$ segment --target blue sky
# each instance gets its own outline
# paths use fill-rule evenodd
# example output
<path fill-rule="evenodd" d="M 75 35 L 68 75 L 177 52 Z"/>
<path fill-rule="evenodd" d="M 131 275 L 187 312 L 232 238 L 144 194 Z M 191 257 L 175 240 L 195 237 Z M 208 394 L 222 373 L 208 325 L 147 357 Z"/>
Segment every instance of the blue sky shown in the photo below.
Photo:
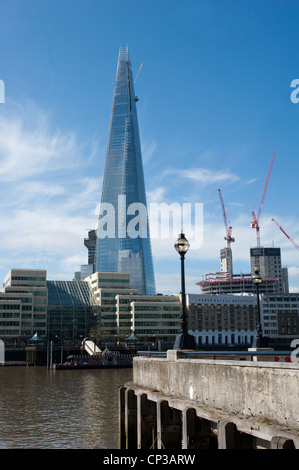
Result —
<path fill-rule="evenodd" d="M 138 111 L 148 202 L 203 203 L 203 242 L 201 248 L 191 249 L 186 258 L 186 279 L 188 292 L 199 293 L 200 289 L 196 284 L 206 273 L 220 270 L 220 249 L 225 246 L 225 232 L 218 192 L 220 187 L 236 241 L 233 245 L 234 273 L 249 272 L 249 248 L 256 245 L 256 233 L 250 226 L 252 210 L 258 211 L 269 166 L 274 150 L 276 154 L 260 220 L 262 246 L 281 246 L 283 265 L 289 267 L 290 290 L 299 292 L 299 253 L 271 220 L 273 216 L 299 244 L 298 196 L 299 104 L 291 101 L 291 81 L 299 78 L 298 35 L 299 6 L 297 1 L 238 0 L 150 0 L 3 0 L 1 4 L 0 29 L 0 79 L 5 83 L 5 102 L 0 105 L 0 278 L 4 278 L 10 268 L 31 268 L 47 269 L 49 279 L 72 279 L 74 271 L 87 261 L 87 251 L 83 244 L 88 229 L 96 227 L 96 207 L 100 198 L 119 45 L 128 45 L 134 74 L 143 65 L 135 85 L 135 91 L 139 98 Z M 154 238 L 152 244 L 157 290 L 166 293 L 180 291 L 180 269 L 178 256 L 173 247 L 174 239 L 162 240 Z"/>

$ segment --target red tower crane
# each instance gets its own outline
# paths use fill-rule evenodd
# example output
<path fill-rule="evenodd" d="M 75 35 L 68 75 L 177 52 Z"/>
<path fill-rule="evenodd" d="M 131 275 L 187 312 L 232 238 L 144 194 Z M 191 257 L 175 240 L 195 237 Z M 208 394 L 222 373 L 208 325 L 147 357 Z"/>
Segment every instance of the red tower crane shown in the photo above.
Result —
<path fill-rule="evenodd" d="M 299 252 L 299 247 L 296 243 L 285 231 L 278 223 L 273 217 L 272 220 L 284 234 L 292 243 Z"/>
<path fill-rule="evenodd" d="M 222 195 L 220 189 L 218 189 L 219 196 L 221 203 L 224 221 L 226 232 L 226 237 L 223 238 L 226 240 L 227 240 L 227 248 L 230 248 L 230 243 L 236 241 L 234 240 L 236 239 L 231 236 L 232 228 L 231 226 L 228 226 L 225 208 Z"/>
<path fill-rule="evenodd" d="M 271 162 L 269 168 L 267 177 L 262 197 L 257 217 L 255 215 L 254 211 L 251 212 L 253 220 L 251 224 L 251 227 L 256 229 L 257 243 L 258 248 L 260 245 L 260 232 L 259 221 L 261 212 L 263 205 L 266 192 L 271 172 L 276 151 L 274 151 Z"/>

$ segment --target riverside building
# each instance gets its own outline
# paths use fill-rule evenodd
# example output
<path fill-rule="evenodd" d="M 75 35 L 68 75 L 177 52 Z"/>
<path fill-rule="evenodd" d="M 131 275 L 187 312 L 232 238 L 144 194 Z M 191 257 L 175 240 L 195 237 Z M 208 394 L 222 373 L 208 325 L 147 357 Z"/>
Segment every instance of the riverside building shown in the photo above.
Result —
<path fill-rule="evenodd" d="M 130 295 L 120 294 L 116 296 L 116 315 L 119 335 L 122 336 L 122 332 L 130 330 L 142 341 L 155 343 L 160 341 L 168 344 L 174 342 L 176 336 L 180 331 L 180 322 L 181 304 L 179 300 L 176 296 L 156 294 L 151 296 L 139 295 Z"/>
<path fill-rule="evenodd" d="M 0 338 L 4 341 L 6 345 L 24 346 L 29 338 L 30 339 L 37 330 L 41 336 L 45 337 L 47 333 L 47 305 L 48 301 L 46 281 L 47 274 L 45 270 L 17 269 L 11 269 L 3 281 L 3 288 L 0 294 Z"/>
<path fill-rule="evenodd" d="M 256 338 L 257 310 L 257 300 L 255 294 L 188 294 L 186 298 L 189 322 L 189 332 L 195 336 L 199 345 L 251 345 Z M 292 340 L 298 338 L 299 334 L 299 294 L 265 294 L 260 294 L 260 308 L 263 336 L 267 337 L 273 346 L 281 345 L 288 348 Z"/>
<path fill-rule="evenodd" d="M 292 294 L 260 295 L 261 300 L 262 322 L 264 334 L 270 338 L 274 338 L 277 343 L 282 343 L 289 347 L 291 341 L 299 337 L 299 294 Z"/>
<path fill-rule="evenodd" d="M 158 341 L 173 342 L 176 335 L 180 330 L 180 318 L 181 304 L 175 296 L 152 295 L 141 295 L 138 290 L 130 287 L 130 273 L 96 272 L 81 281 L 74 281 L 47 280 L 47 274 L 45 270 L 35 270 L 11 269 L 4 280 L 3 288 L 0 294 L 0 338 L 9 346 L 17 346 L 24 347 L 28 341 L 36 333 L 45 340 L 61 344 L 80 344 L 93 327 L 101 327 L 105 333 L 107 340 L 124 340 L 132 334 L 137 335 L 141 342 L 153 342 Z"/>
<path fill-rule="evenodd" d="M 120 335 L 116 309 L 116 297 L 119 293 L 131 295 L 138 294 L 138 289 L 130 289 L 130 274 L 128 273 L 96 272 L 85 279 L 86 284 L 88 285 L 92 296 L 96 305 L 100 306 L 100 320 L 98 324 L 111 336 L 115 337 Z M 123 329 L 120 333 L 130 334 L 131 330 L 131 325 L 129 325 L 125 333 Z"/>
<path fill-rule="evenodd" d="M 130 288 L 130 273 L 97 272 L 85 279 L 89 286 L 96 304 L 100 306 L 100 324 L 104 331 L 109 332 L 110 336 L 123 340 L 133 332 L 142 342 L 154 342 L 160 340 L 168 343 L 173 342 L 180 329 L 180 317 L 181 305 L 177 298 L 173 296 L 155 295 L 141 295 L 137 289 Z"/>
<path fill-rule="evenodd" d="M 186 301 L 188 310 L 189 324 L 189 332 L 195 336 L 196 340 L 199 345 L 238 345 L 243 344 L 252 345 L 256 335 L 257 307 L 256 296 L 246 294 L 242 295 L 224 294 L 215 295 L 195 294 L 187 294 Z"/>

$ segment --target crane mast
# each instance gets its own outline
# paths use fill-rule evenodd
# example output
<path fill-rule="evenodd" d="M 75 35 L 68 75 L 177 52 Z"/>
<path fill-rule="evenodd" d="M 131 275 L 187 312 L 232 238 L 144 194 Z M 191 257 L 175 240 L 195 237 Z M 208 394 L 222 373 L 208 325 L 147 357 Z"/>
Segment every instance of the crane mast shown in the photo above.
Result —
<path fill-rule="evenodd" d="M 227 248 L 230 248 L 230 244 L 235 241 L 235 237 L 234 239 L 231 235 L 232 231 L 232 226 L 228 225 L 225 208 L 223 199 L 220 188 L 219 190 L 218 188 L 218 192 L 221 204 L 223 215 L 225 228 L 226 230 L 226 237 L 223 238 L 227 241 Z"/>
<path fill-rule="evenodd" d="M 258 215 L 256 216 L 254 211 L 251 212 L 253 221 L 251 223 L 251 227 L 256 229 L 257 245 L 259 248 L 260 244 L 260 229 L 259 222 L 260 216 L 262 209 L 266 192 L 271 172 L 276 151 L 275 150 L 270 163 L 270 164 L 264 189 L 261 201 L 259 208 Z"/>

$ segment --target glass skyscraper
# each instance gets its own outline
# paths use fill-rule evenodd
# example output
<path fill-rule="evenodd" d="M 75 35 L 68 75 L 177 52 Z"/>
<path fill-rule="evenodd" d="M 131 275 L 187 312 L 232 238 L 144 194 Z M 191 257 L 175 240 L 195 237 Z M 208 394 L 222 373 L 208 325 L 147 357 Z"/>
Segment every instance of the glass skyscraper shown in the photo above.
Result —
<path fill-rule="evenodd" d="M 141 294 L 155 295 L 155 283 L 147 211 L 145 188 L 136 105 L 138 99 L 135 95 L 133 76 L 128 49 L 120 48 L 114 90 L 108 143 L 100 209 L 95 262 L 95 270 L 101 272 L 125 272 L 130 273 L 130 287 L 138 289 Z"/>

